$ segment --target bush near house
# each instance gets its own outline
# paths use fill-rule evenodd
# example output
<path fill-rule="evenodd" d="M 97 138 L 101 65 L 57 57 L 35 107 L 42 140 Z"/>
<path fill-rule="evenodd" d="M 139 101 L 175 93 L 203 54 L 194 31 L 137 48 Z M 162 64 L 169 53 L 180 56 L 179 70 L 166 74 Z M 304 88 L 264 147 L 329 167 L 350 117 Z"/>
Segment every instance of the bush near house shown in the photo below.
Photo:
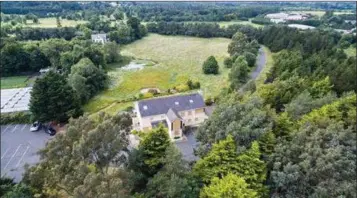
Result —
<path fill-rule="evenodd" d="M 31 114 L 28 112 L 14 112 L 12 113 L 5 113 L 1 114 L 0 119 L 0 123 L 1 125 L 12 124 L 24 124 L 31 123 Z"/>

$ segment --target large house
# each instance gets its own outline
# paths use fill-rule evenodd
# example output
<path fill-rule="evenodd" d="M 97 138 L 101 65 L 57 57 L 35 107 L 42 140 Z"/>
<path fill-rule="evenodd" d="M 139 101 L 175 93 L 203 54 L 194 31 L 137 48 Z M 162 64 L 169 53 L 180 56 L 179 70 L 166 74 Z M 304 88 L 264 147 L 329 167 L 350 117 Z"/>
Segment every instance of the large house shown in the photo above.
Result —
<path fill-rule="evenodd" d="M 206 110 L 206 106 L 204 101 L 202 95 L 198 93 L 192 94 L 171 96 L 167 97 L 163 97 L 135 102 L 133 124 L 135 130 L 144 131 L 148 131 L 157 126 L 161 123 L 168 128 L 169 135 L 171 139 L 176 140 L 182 139 L 183 135 L 183 129 L 187 126 L 197 126 L 209 117 L 208 116 Z"/>
<path fill-rule="evenodd" d="M 105 34 L 92 34 L 91 37 L 92 42 L 104 44 L 105 43 L 109 40 L 107 40 L 107 35 Z"/>

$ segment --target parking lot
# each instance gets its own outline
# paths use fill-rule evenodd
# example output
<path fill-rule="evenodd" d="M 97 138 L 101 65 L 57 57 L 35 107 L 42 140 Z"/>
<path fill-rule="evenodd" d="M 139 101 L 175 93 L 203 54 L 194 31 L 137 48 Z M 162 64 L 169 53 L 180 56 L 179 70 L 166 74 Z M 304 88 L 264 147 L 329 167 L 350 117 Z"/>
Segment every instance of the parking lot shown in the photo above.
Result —
<path fill-rule="evenodd" d="M 54 137 L 47 134 L 42 130 L 37 132 L 30 132 L 30 124 L 17 124 L 15 125 L 5 125 L 1 126 L 1 176 L 7 176 L 13 178 L 17 183 L 22 179 L 22 175 L 24 171 L 24 165 L 26 164 L 33 165 L 39 162 L 39 156 L 36 152 L 45 147 L 46 143 L 49 140 Z"/>

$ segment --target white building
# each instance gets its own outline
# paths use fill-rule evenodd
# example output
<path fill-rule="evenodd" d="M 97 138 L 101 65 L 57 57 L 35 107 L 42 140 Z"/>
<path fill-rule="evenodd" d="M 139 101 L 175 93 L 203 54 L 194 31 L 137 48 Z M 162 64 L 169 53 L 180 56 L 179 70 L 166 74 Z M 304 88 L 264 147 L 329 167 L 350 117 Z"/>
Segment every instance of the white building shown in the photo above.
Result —
<path fill-rule="evenodd" d="M 206 105 L 201 94 L 195 93 L 194 94 L 184 95 L 180 95 L 144 100 L 135 102 L 134 114 L 136 114 L 133 118 L 133 126 L 135 130 L 142 131 L 149 131 L 153 128 L 157 126 L 161 123 L 168 128 L 169 135 L 172 140 L 180 140 L 183 136 L 182 132 L 186 126 L 197 126 L 203 122 L 209 117 L 205 109 Z"/>
<path fill-rule="evenodd" d="M 92 42 L 104 44 L 105 43 L 109 40 L 107 40 L 107 35 L 105 34 L 92 34 L 91 37 Z"/>

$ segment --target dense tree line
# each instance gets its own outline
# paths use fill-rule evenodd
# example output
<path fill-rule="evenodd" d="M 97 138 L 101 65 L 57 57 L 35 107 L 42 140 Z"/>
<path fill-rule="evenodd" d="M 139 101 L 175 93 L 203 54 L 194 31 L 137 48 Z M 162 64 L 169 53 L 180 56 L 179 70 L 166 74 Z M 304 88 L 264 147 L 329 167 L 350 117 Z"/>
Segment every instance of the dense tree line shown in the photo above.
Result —
<path fill-rule="evenodd" d="M 139 18 L 145 21 L 164 21 L 168 22 L 197 21 L 228 21 L 238 19 L 246 19 L 254 17 L 258 15 L 269 13 L 278 12 L 279 8 L 276 6 L 270 6 L 254 5 L 254 6 L 244 3 L 230 3 L 226 2 L 212 3 L 188 3 L 184 2 L 168 3 L 146 3 L 143 2 L 139 3 L 135 3 L 135 6 L 130 6 L 131 3 L 125 3 L 126 6 L 124 8 L 127 13 L 133 13 L 137 14 Z"/>
<path fill-rule="evenodd" d="M 14 31 L 15 34 L 17 39 L 20 40 L 26 41 L 27 40 L 38 40 L 54 38 L 62 38 L 66 40 L 70 40 L 77 36 L 76 31 L 77 33 L 77 29 L 73 27 L 64 27 L 62 28 L 24 28 L 18 29 Z"/>
<path fill-rule="evenodd" d="M 1 49 L 1 54 L 2 60 L 1 67 L 3 76 L 15 75 L 24 72 L 37 72 L 42 68 L 53 67 L 60 70 L 64 73 L 70 73 L 70 67 L 78 62 L 82 58 L 87 57 L 98 67 L 105 67 L 107 63 L 117 62 L 121 60 L 119 53 L 118 47 L 110 43 L 104 45 L 94 44 L 90 41 L 78 40 L 67 41 L 63 39 L 50 39 L 43 41 L 25 43 L 8 40 L 3 43 L 4 45 Z"/>
<path fill-rule="evenodd" d="M 182 35 L 200 37 L 208 38 L 211 37 L 223 37 L 230 38 L 238 31 L 242 32 L 248 36 L 248 38 L 255 38 L 257 33 L 260 31 L 250 26 L 246 25 L 231 25 L 227 27 L 221 27 L 216 23 L 206 23 L 202 22 L 192 23 L 187 23 L 165 22 L 159 22 L 157 23 L 148 23 L 146 26 L 149 32 L 167 35 Z"/>

